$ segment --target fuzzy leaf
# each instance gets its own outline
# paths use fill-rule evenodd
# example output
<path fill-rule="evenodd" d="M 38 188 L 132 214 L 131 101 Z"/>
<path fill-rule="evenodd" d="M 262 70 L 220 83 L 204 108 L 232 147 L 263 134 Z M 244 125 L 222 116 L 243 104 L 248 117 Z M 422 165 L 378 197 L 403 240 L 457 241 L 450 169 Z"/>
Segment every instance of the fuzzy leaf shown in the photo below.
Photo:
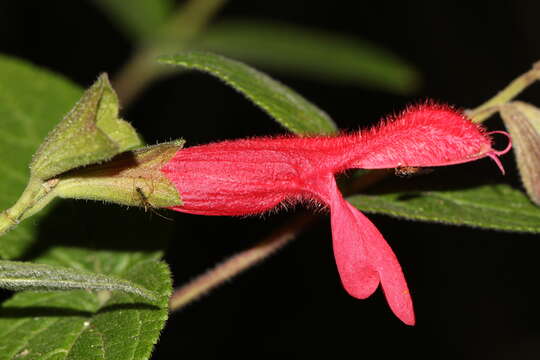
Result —
<path fill-rule="evenodd" d="M 27 354 L 27 359 L 43 359 L 48 354 L 54 354 L 53 359 L 148 359 L 151 351 L 167 318 L 167 305 L 171 287 L 170 274 L 165 264 L 159 262 L 166 239 L 170 237 L 173 226 L 167 221 L 150 221 L 149 215 L 141 211 L 132 211 L 126 216 L 125 209 L 92 203 L 79 207 L 64 201 L 44 220 L 40 233 L 40 241 L 34 248 L 34 254 L 40 255 L 32 261 L 57 267 L 65 267 L 121 278 L 157 294 L 159 299 L 150 303 L 137 295 L 107 291 L 91 292 L 80 290 L 57 292 L 38 292 L 30 291 L 17 293 L 0 308 L 0 359 L 18 359 L 17 354 Z"/>
<path fill-rule="evenodd" d="M 160 58 L 160 62 L 168 64 L 176 65 L 207 72 L 217 77 L 245 95 L 249 99 L 265 111 L 283 126 L 296 134 L 311 134 L 332 133 L 336 131 L 336 127 L 334 123 L 326 113 L 289 88 L 266 75 L 240 62 L 217 55 L 204 52 L 187 52 L 172 56 L 164 56 Z"/>
<path fill-rule="evenodd" d="M 414 220 L 461 225 L 467 225 L 481 228 L 533 233 L 540 233 L 540 209 L 532 204 L 525 194 L 506 185 L 487 185 L 464 190 L 432 191 L 410 191 L 379 195 L 355 195 L 347 199 L 357 208 L 367 212 L 383 214 Z"/>
<path fill-rule="evenodd" d="M 411 93 L 418 87 L 419 77 L 414 69 L 396 56 L 383 49 L 359 39 L 333 33 L 304 28 L 282 23 L 239 19 L 226 21 L 213 25 L 198 38 L 194 46 L 201 49 L 216 52 L 270 69 L 301 74 L 327 81 L 363 85 L 401 94 Z"/>
<path fill-rule="evenodd" d="M 134 40 L 139 41 L 145 39 L 155 33 L 156 29 L 163 25 L 167 17 L 171 13 L 173 6 L 173 1 L 169 0 L 132 0 L 128 2 L 121 0 L 95 0 L 96 4 L 106 12 L 114 23 L 116 23 L 125 34 Z"/>
<path fill-rule="evenodd" d="M 73 290 L 80 289 L 96 291 L 100 290 L 117 291 L 121 291 L 139 296 L 149 300 L 154 300 L 158 297 L 149 290 L 125 280 L 114 277 L 82 270 L 59 266 L 26 262 L 4 261 L 0 261 L 0 288 L 18 291 L 29 290 Z"/>
<path fill-rule="evenodd" d="M 0 55 L 0 151 L 2 155 L 0 163 L 0 209 L 5 209 L 14 204 L 19 195 L 24 189 L 29 176 L 28 165 L 34 153 L 47 134 L 69 110 L 81 95 L 81 89 L 62 77 L 17 59 Z M 12 231 L 0 238 L 0 258 L 13 258 L 18 256 L 33 243 L 37 225 L 37 221 L 28 221 L 19 225 Z M 36 216 L 43 216 L 43 212 Z"/>
<path fill-rule="evenodd" d="M 106 291 L 95 293 L 79 290 L 67 292 L 22 292 L 5 302 L 0 310 L 0 359 L 94 359 L 137 360 L 148 359 L 152 348 L 167 317 L 167 305 L 171 287 L 168 269 L 165 264 L 152 261 L 147 261 L 128 265 L 120 274 L 124 279 L 134 282 L 159 294 L 159 305 L 143 303 L 139 296 L 116 292 L 111 293 Z"/>
<path fill-rule="evenodd" d="M 93 202 L 85 203 L 79 202 L 59 201 L 54 211 L 50 212 L 41 223 L 39 240 L 25 255 L 26 259 L 41 264 L 101 274 L 123 279 L 157 294 L 159 299 L 150 303 L 137 295 L 107 291 L 91 292 L 80 290 L 57 292 L 38 292 L 30 291 L 17 293 L 0 308 L 0 359 L 20 359 L 25 353 L 28 359 L 44 359 L 46 354 L 54 354 L 53 359 L 147 359 L 167 318 L 167 302 L 171 289 L 170 274 L 165 264 L 158 262 L 167 239 L 172 235 L 174 223 L 156 218 L 150 222 L 152 215 L 139 210 L 126 213 L 126 208 L 107 206 Z"/>

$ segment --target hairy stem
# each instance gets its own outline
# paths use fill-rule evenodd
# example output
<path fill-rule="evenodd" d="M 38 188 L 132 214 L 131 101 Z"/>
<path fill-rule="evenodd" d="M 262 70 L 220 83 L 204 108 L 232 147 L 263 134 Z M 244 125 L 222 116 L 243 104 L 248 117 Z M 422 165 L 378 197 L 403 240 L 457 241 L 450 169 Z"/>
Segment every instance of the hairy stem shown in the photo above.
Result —
<path fill-rule="evenodd" d="M 219 285 L 244 271 L 265 259 L 270 255 L 274 253 L 293 239 L 311 223 L 317 218 L 316 216 L 304 214 L 297 217 L 253 247 L 236 254 L 214 268 L 201 275 L 175 291 L 170 299 L 169 304 L 170 311 L 177 311 L 200 297 Z"/>
<path fill-rule="evenodd" d="M 23 220 L 31 216 L 40 210 L 52 200 L 55 195 L 52 190 L 58 182 L 54 179 L 44 182 L 40 180 L 31 179 L 28 184 L 22 195 L 12 207 L 0 213 L 0 236 L 8 232 Z"/>
<path fill-rule="evenodd" d="M 129 105 L 148 84 L 159 76 L 159 71 L 157 67 L 154 63 L 156 55 L 152 49 L 145 48 L 141 48 L 134 53 L 127 63 L 125 63 L 113 80 L 113 84 L 122 105 L 125 106 Z"/>
<path fill-rule="evenodd" d="M 540 62 L 536 62 L 530 70 L 516 78 L 503 89 L 490 99 L 474 109 L 467 111 L 467 115 L 471 118 L 473 122 L 480 123 L 487 119 L 496 112 L 498 111 L 499 106 L 513 99 L 529 86 L 540 79 Z"/>

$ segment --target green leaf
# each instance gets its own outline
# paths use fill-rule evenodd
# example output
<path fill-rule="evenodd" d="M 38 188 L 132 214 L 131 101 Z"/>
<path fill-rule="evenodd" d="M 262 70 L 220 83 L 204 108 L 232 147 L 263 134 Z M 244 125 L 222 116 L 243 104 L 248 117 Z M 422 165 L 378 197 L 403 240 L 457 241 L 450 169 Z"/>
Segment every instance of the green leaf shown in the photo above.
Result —
<path fill-rule="evenodd" d="M 34 156 L 30 165 L 32 176 L 45 180 L 72 169 L 83 166 L 107 160 L 120 153 L 142 145 L 142 141 L 130 124 L 118 117 L 119 109 L 118 99 L 110 84 L 106 74 L 102 74 L 94 84 L 87 90 L 79 101 L 73 108 L 45 139 Z"/>
<path fill-rule="evenodd" d="M 408 94 L 416 90 L 419 84 L 419 77 L 414 68 L 390 52 L 360 39 L 334 33 L 299 27 L 283 23 L 239 19 L 226 21 L 211 26 L 198 37 L 194 46 L 199 49 L 216 52 L 270 69 L 313 77 L 324 81 L 363 85 L 401 94 Z"/>
<path fill-rule="evenodd" d="M 159 299 L 150 303 L 137 295 L 109 291 L 91 292 L 79 290 L 59 292 L 18 292 L 0 308 L 0 359 L 18 359 L 17 354 L 28 354 L 26 359 L 45 359 L 47 354 L 55 353 L 54 359 L 147 359 L 167 318 L 168 297 L 171 291 L 171 281 L 169 272 L 165 264 L 158 262 L 166 242 L 172 235 L 174 224 L 154 216 L 155 221 L 151 221 L 152 214 L 132 210 L 126 213 L 126 209 L 92 202 L 87 203 L 63 201 L 42 221 L 39 240 L 25 256 L 29 260 L 57 267 L 65 267 L 121 278 L 157 294 Z"/>
<path fill-rule="evenodd" d="M 144 40 L 153 35 L 159 27 L 163 25 L 166 19 L 170 14 L 173 8 L 174 3 L 170 0 L 133 0 L 129 1 L 121 0 L 95 0 L 96 4 L 106 12 L 114 23 L 118 25 L 121 30 L 129 37 L 137 41 Z"/>
<path fill-rule="evenodd" d="M 121 291 L 140 296 L 148 300 L 154 300 L 158 297 L 154 293 L 144 288 L 125 280 L 115 277 L 67 267 L 42 264 L 37 264 L 28 262 L 0 261 L 0 287 L 5 289 L 18 291 L 27 290 L 73 290 L 80 289 L 96 291 L 100 290 L 117 291 Z"/>
<path fill-rule="evenodd" d="M 217 55 L 204 52 L 187 52 L 176 55 L 160 57 L 160 62 L 168 64 L 176 65 L 207 72 L 219 78 L 232 87 L 239 91 L 261 108 L 286 128 L 297 134 L 309 134 L 332 133 L 336 131 L 336 127 L 334 123 L 326 113 L 289 88 L 266 75 L 240 62 Z"/>
<path fill-rule="evenodd" d="M 165 264 L 150 260 L 127 265 L 120 273 L 123 278 L 160 294 L 159 305 L 151 305 L 141 302 L 138 296 L 117 292 L 112 293 L 108 292 L 93 293 L 79 290 L 68 292 L 22 292 L 5 302 L 0 310 L 0 359 L 108 359 L 123 360 L 148 359 L 168 315 L 167 304 L 171 289 L 169 271 Z"/>
<path fill-rule="evenodd" d="M 0 55 L 0 151 L 1 155 L 0 168 L 0 209 L 5 209 L 12 205 L 24 189 L 29 177 L 28 165 L 34 153 L 47 134 L 69 110 L 81 95 L 81 89 L 64 78 L 20 60 Z M 19 256 L 30 246 L 34 239 L 37 224 L 35 220 L 22 223 L 9 233 L 0 238 L 0 257 L 7 258 L 13 258 Z"/>
<path fill-rule="evenodd" d="M 525 194 L 506 185 L 488 185 L 462 190 L 430 191 L 409 191 L 380 195 L 357 195 L 347 198 L 358 209 L 368 212 L 383 214 L 414 220 L 445 223 L 459 225 L 467 225 L 481 228 L 521 232 L 540 233 L 540 209 L 531 203 Z"/>

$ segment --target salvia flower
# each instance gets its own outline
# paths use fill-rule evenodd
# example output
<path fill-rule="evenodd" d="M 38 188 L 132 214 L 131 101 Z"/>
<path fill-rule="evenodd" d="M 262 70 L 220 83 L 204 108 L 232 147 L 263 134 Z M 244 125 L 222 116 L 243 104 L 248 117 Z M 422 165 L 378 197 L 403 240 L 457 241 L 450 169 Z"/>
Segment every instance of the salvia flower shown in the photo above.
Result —
<path fill-rule="evenodd" d="M 344 199 L 338 189 L 334 175 L 351 168 L 377 169 L 384 168 L 438 166 L 468 162 L 490 156 L 502 167 L 497 157 L 510 149 L 498 152 L 493 149 L 489 135 L 459 112 L 447 106 L 429 103 L 409 108 L 399 115 L 385 120 L 379 125 L 369 130 L 334 136 L 295 137 L 289 136 L 256 138 L 219 142 L 180 150 L 160 169 L 181 194 L 183 204 L 170 209 L 188 213 L 206 215 L 247 215 L 265 212 L 284 202 L 309 200 L 324 204 L 330 209 L 334 253 L 342 284 L 349 294 L 360 299 L 369 297 L 381 283 L 388 304 L 397 317 L 407 324 L 413 325 L 415 320 L 411 297 L 400 265 L 395 255 L 381 234 L 369 219 Z"/>

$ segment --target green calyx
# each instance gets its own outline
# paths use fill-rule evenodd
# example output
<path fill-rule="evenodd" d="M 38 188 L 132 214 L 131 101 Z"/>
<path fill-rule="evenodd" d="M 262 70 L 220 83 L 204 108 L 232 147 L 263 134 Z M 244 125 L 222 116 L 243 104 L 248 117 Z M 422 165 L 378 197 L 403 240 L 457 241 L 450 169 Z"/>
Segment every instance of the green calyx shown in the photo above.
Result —
<path fill-rule="evenodd" d="M 57 196 L 67 198 L 97 200 L 111 202 L 131 206 L 138 206 L 146 208 L 156 208 L 176 206 L 182 205 L 182 201 L 174 185 L 162 174 L 161 169 L 182 147 L 184 141 L 179 141 L 151 146 L 134 151 L 121 154 L 106 163 L 90 166 L 67 173 L 58 178 L 54 191 Z"/>
<path fill-rule="evenodd" d="M 94 84 L 87 90 L 79 101 L 57 126 L 52 130 L 34 155 L 30 167 L 32 178 L 47 180 L 75 168 L 107 160 L 120 153 L 141 146 L 142 142 L 137 133 L 130 124 L 118 117 L 119 107 L 118 98 L 110 83 L 107 74 L 102 74 Z"/>
<path fill-rule="evenodd" d="M 45 181 L 33 179 L 29 183 L 27 187 L 15 205 L 0 214 L 0 235 L 7 232 L 21 221 L 36 213 L 57 197 L 64 198 L 96 200 L 110 202 L 125 205 L 142 207 L 146 209 L 179 206 L 183 205 L 180 196 L 176 188 L 161 172 L 161 168 L 181 149 L 184 142 L 181 140 L 173 142 L 161 144 L 123 153 L 106 162 L 75 169 Z"/>

